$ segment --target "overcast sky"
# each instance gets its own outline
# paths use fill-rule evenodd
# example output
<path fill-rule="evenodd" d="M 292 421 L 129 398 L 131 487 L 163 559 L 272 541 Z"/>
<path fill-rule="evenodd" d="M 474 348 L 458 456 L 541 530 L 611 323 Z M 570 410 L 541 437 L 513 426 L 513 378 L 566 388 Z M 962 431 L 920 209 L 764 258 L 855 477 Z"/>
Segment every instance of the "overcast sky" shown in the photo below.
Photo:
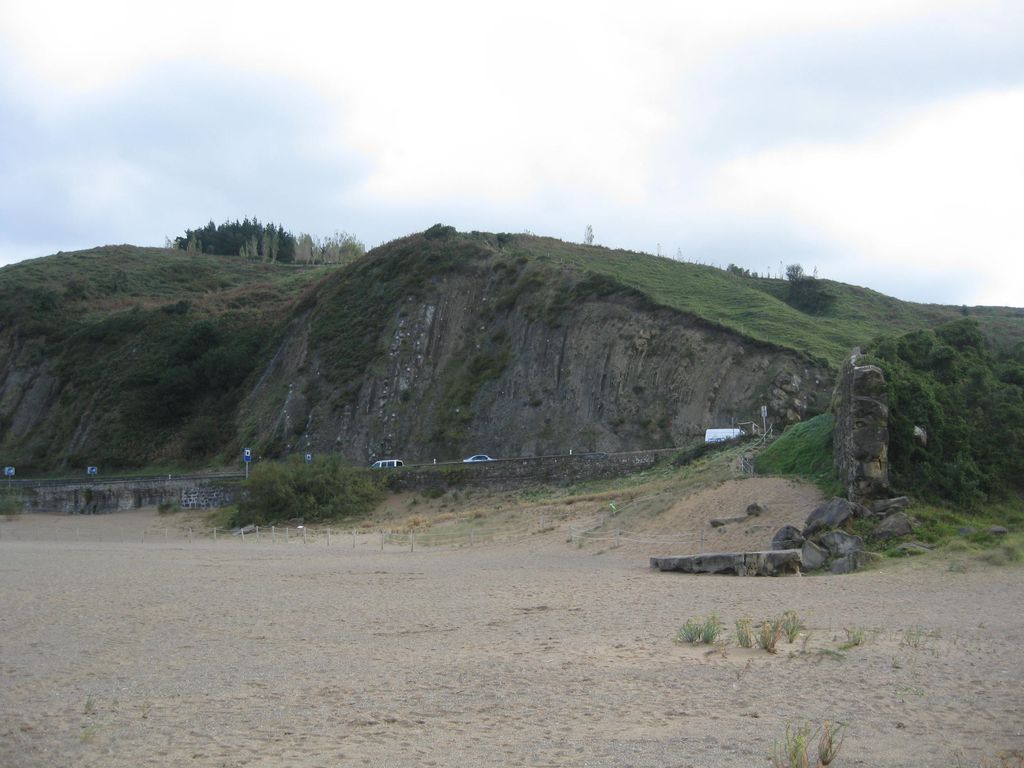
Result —
<path fill-rule="evenodd" d="M 580 242 L 589 223 L 599 244 L 776 274 L 782 264 L 801 263 L 806 271 L 915 301 L 1024 306 L 1024 2 L 972 0 L 699 0 L 606 2 L 458 2 L 192 2 L 0 0 L 0 263 L 111 243 L 158 245 L 188 228 L 250 216 L 321 237 L 343 229 L 371 247 L 442 221 L 461 230 L 526 231 Z"/>

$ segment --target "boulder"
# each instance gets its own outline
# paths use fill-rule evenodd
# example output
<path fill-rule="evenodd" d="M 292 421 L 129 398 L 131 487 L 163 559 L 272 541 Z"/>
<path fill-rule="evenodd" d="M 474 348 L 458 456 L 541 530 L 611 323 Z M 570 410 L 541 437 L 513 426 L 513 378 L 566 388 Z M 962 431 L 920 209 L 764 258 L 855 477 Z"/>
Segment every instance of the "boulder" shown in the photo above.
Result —
<path fill-rule="evenodd" d="M 758 502 L 755 502 L 748 505 L 746 509 L 746 516 L 759 516 L 767 512 L 767 508 Z"/>
<path fill-rule="evenodd" d="M 733 516 L 735 517 L 716 518 L 710 519 L 709 524 L 714 528 L 719 528 L 732 523 L 745 522 L 748 518 L 745 516 Z"/>
<path fill-rule="evenodd" d="M 863 549 L 863 541 L 861 537 L 843 532 L 844 531 L 833 530 L 825 533 L 818 537 L 817 543 L 826 548 L 830 554 L 836 557 L 844 557 Z"/>
<path fill-rule="evenodd" d="M 798 549 L 803 545 L 805 538 L 795 526 L 787 525 L 778 530 L 772 538 L 771 546 L 772 550 Z"/>
<path fill-rule="evenodd" d="M 910 505 L 910 500 L 906 495 L 889 499 L 879 499 L 871 503 L 870 510 L 873 515 L 879 517 L 885 517 L 895 512 L 907 509 Z"/>
<path fill-rule="evenodd" d="M 829 554 L 827 550 L 811 541 L 805 541 L 802 546 L 801 551 L 801 558 L 804 569 L 808 571 L 818 570 L 824 565 L 828 558 Z"/>
<path fill-rule="evenodd" d="M 835 560 L 831 563 L 830 568 L 831 573 L 839 575 L 851 573 L 856 569 L 856 564 L 855 559 L 851 556 L 847 556 Z"/>
<path fill-rule="evenodd" d="M 859 550 L 837 559 L 832 562 L 830 568 L 830 572 L 834 574 L 847 574 L 862 568 L 878 559 L 878 555 L 863 550 Z"/>
<path fill-rule="evenodd" d="M 884 540 L 901 537 L 912 533 L 913 527 L 909 516 L 905 513 L 901 511 L 889 515 L 876 525 L 871 534 L 873 538 Z"/>
<path fill-rule="evenodd" d="M 838 528 L 848 519 L 855 516 L 867 516 L 868 512 L 863 506 L 838 497 L 816 508 L 806 519 L 803 536 L 807 538 L 820 531 Z"/>
<path fill-rule="evenodd" d="M 1002 526 L 997 525 L 993 525 L 989 527 L 988 532 L 990 535 L 997 536 L 1004 536 L 1008 534 L 1008 529 Z"/>

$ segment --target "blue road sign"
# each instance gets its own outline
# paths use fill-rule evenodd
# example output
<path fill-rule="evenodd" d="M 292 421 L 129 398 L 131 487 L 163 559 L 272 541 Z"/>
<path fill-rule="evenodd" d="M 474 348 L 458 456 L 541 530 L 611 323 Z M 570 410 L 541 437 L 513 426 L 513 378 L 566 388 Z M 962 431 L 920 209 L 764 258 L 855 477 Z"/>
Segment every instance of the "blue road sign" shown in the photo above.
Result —
<path fill-rule="evenodd" d="M 307 452 L 304 457 L 306 463 L 311 463 L 313 459 L 313 457 L 312 453 Z"/>
<path fill-rule="evenodd" d="M 97 466 L 88 466 L 87 469 L 87 475 L 96 475 L 98 474 L 98 470 Z"/>
<path fill-rule="evenodd" d="M 250 448 L 245 448 L 243 452 L 243 458 L 246 463 L 251 462 L 252 458 L 252 453 Z"/>
<path fill-rule="evenodd" d="M 4 469 L 4 476 L 11 477 L 15 476 L 15 467 L 11 466 L 6 466 Z"/>

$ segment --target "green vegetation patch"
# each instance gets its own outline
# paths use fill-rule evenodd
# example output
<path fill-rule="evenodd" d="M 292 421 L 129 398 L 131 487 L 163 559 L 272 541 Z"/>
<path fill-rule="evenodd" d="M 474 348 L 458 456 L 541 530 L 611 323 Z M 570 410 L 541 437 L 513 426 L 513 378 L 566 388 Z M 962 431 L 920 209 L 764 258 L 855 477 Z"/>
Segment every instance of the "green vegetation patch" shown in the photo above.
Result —
<path fill-rule="evenodd" d="M 842 495 L 842 488 L 834 465 L 832 442 L 834 419 L 831 413 L 824 413 L 788 428 L 778 439 L 759 454 L 756 460 L 756 469 L 759 474 L 772 474 L 805 478 L 815 483 L 827 494 Z"/>
<path fill-rule="evenodd" d="M 877 340 L 864 360 L 881 366 L 887 381 L 890 415 L 889 471 L 894 487 L 928 501 L 945 503 L 972 510 L 989 501 L 1011 499 L 1021 491 L 1024 474 L 1024 345 L 1009 349 L 994 348 L 986 341 L 976 320 L 963 318 L 933 329 Z"/>
<path fill-rule="evenodd" d="M 518 235 L 504 242 L 508 253 L 584 273 L 601 275 L 647 296 L 652 303 L 674 309 L 771 346 L 793 350 L 837 367 L 853 346 L 863 345 L 880 334 L 932 327 L 956 319 L 966 311 L 976 314 L 987 337 L 1024 339 L 1024 311 L 1006 308 L 966 308 L 905 302 L 868 289 L 806 276 L 800 269 L 795 286 L 788 280 L 754 276 L 737 268 L 730 270 L 641 253 L 564 242 L 551 238 Z"/>
<path fill-rule="evenodd" d="M 263 525 L 296 519 L 306 522 L 319 522 L 356 519 L 367 516 L 384 496 L 384 492 L 367 471 L 346 466 L 338 458 L 329 456 L 309 464 L 297 459 L 281 463 L 270 462 L 257 464 L 245 488 L 245 492 L 228 524 L 232 526 Z"/>

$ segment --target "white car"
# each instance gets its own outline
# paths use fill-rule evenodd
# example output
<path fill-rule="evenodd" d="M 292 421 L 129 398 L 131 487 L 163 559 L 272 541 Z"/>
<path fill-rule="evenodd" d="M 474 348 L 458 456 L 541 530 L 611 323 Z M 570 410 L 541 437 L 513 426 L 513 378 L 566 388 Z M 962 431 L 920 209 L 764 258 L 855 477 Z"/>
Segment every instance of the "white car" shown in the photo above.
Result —
<path fill-rule="evenodd" d="M 492 457 L 482 454 L 478 454 L 467 458 L 463 460 L 463 463 L 469 463 L 484 462 L 493 461 Z"/>
<path fill-rule="evenodd" d="M 371 468 L 377 469 L 388 468 L 395 468 L 402 467 L 404 464 L 402 460 L 392 459 L 386 460 L 378 460 L 371 465 Z"/>

